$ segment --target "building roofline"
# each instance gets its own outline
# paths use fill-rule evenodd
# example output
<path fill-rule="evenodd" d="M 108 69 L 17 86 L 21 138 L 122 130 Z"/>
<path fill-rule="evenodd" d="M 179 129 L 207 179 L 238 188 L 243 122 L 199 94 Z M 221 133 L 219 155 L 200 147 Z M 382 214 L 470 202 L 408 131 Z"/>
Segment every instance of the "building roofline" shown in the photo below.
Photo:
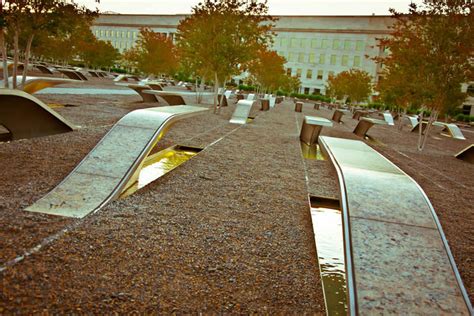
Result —
<path fill-rule="evenodd" d="M 333 17 L 341 18 L 364 17 L 362 18 L 379 17 L 383 17 L 387 18 L 394 17 L 391 15 L 271 15 L 269 16 L 276 17 L 307 17 L 330 18 L 335 18 Z M 156 16 L 169 17 L 184 16 L 191 15 L 191 13 L 164 14 L 151 14 L 145 13 L 141 14 L 135 13 L 99 13 L 100 16 L 151 16 L 149 17 Z"/>

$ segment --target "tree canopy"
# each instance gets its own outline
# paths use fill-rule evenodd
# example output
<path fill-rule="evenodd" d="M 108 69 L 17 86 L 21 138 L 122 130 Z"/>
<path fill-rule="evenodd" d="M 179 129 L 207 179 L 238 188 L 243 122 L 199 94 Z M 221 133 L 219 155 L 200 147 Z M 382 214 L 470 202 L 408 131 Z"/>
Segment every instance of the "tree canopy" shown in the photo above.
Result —
<path fill-rule="evenodd" d="M 433 122 L 437 119 L 439 114 L 448 112 L 451 108 L 460 106 L 466 97 L 461 91 L 461 84 L 473 80 L 473 65 L 472 61 L 474 48 L 472 38 L 474 25 L 473 4 L 469 1 L 452 0 L 448 1 L 431 1 L 425 0 L 421 7 L 411 3 L 408 15 L 398 13 L 392 9 L 396 22 L 393 26 L 391 36 L 381 41 L 381 45 L 389 50 L 389 55 L 377 59 L 384 65 L 383 75 L 384 79 L 378 87 L 382 96 L 392 98 L 399 106 L 406 107 L 411 104 L 420 104 L 429 111 L 430 116 L 424 138 L 420 133 L 419 149 L 422 150 Z"/>
<path fill-rule="evenodd" d="M 371 82 L 372 78 L 368 72 L 357 69 L 350 69 L 350 70 L 341 72 L 335 76 L 331 76 L 328 80 L 327 88 L 327 94 L 337 99 L 344 99 L 342 100 L 350 99 L 351 103 L 365 102 L 372 92 L 372 86 Z"/>
<path fill-rule="evenodd" d="M 262 2 L 241 0 L 205 0 L 192 8 L 192 15 L 181 21 L 176 34 L 177 43 L 183 63 L 196 75 L 214 79 L 216 94 L 220 82 L 227 80 L 230 76 L 240 74 L 255 57 L 259 49 L 269 44 L 272 39 L 271 29 L 274 19 L 267 15 L 268 10 L 267 1 Z M 217 95 L 214 102 L 217 106 Z"/>
<path fill-rule="evenodd" d="M 177 50 L 171 38 L 170 38 L 163 34 L 154 32 L 148 28 L 141 28 L 138 40 L 134 47 L 124 53 L 124 58 L 133 66 L 143 73 L 156 75 L 165 74 L 172 75 L 178 70 L 178 63 Z"/>

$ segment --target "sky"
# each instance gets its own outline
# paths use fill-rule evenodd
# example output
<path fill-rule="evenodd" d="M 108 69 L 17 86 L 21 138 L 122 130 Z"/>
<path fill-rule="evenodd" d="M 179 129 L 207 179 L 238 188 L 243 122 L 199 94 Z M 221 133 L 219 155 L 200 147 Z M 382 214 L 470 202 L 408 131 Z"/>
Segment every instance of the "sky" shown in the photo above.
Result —
<path fill-rule="evenodd" d="M 350 0 L 268 0 L 271 15 L 373 15 L 389 15 L 388 9 L 393 8 L 405 13 L 411 0 L 364 0 L 360 1 Z M 199 0 L 101 0 L 99 5 L 93 0 L 76 0 L 77 3 L 85 5 L 92 9 L 97 8 L 102 12 L 110 11 L 124 14 L 128 13 L 135 14 L 169 14 L 190 13 L 191 7 L 199 3 Z M 417 0 L 414 0 L 415 3 L 421 3 Z"/>

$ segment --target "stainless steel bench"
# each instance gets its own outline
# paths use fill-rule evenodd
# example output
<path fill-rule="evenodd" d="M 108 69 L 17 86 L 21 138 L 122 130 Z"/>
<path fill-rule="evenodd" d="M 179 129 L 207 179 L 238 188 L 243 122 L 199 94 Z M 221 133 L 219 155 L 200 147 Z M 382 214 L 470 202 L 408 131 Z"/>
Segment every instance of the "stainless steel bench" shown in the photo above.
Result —
<path fill-rule="evenodd" d="M 319 135 L 321 131 L 324 126 L 333 127 L 333 122 L 325 118 L 312 116 L 305 116 L 303 122 L 300 134 L 300 140 L 306 144 L 311 146 L 317 143 Z"/>
<path fill-rule="evenodd" d="M 433 123 L 434 126 L 438 126 L 443 127 L 443 132 L 445 133 L 441 135 L 443 135 L 451 137 L 455 139 L 464 140 L 466 139 L 458 126 L 452 123 L 448 123 L 440 122 L 437 121 Z"/>
<path fill-rule="evenodd" d="M 240 125 L 246 124 L 249 116 L 249 114 L 254 103 L 254 101 L 250 100 L 239 100 L 237 103 L 236 107 L 232 116 L 229 122 L 235 124 L 242 124 Z"/>
<path fill-rule="evenodd" d="M 470 301 L 461 279 L 438 218 L 427 196 L 416 182 L 391 162 L 362 141 L 358 141 L 321 136 L 319 142 L 322 152 L 332 163 L 338 174 L 343 221 L 347 289 L 349 300 L 349 315 L 389 314 L 400 315 L 414 314 L 419 315 L 472 315 L 473 311 Z"/>
<path fill-rule="evenodd" d="M 455 155 L 455 157 L 461 160 L 474 164 L 474 144 L 472 144 L 470 145 Z"/>
<path fill-rule="evenodd" d="M 357 136 L 364 137 L 366 136 L 369 129 L 374 125 L 387 125 L 387 122 L 385 121 L 380 120 L 372 118 L 362 117 L 353 132 L 353 133 L 357 135 Z"/>
<path fill-rule="evenodd" d="M 332 120 L 336 122 L 337 123 L 343 123 L 342 120 L 342 116 L 345 114 L 350 114 L 351 112 L 347 110 L 337 109 L 336 108 L 333 114 L 332 119 Z M 331 105 L 332 104 L 328 105 L 331 106 Z"/>
<path fill-rule="evenodd" d="M 11 134 L 7 137 L 11 140 L 39 137 L 57 134 L 72 131 L 75 127 L 41 101 L 33 96 L 23 91 L 6 89 L 0 89 L 0 125 L 4 126 Z"/>
<path fill-rule="evenodd" d="M 127 184 L 135 181 L 139 174 L 143 162 L 156 144 L 176 121 L 206 112 L 209 109 L 193 106 L 168 106 L 143 109 L 130 112 L 119 121 L 112 128 L 99 142 L 96 146 L 60 184 L 45 196 L 25 210 L 29 211 L 71 217 L 81 218 L 92 212 L 97 211 L 111 201 L 115 199 L 127 188 Z"/>
<path fill-rule="evenodd" d="M 114 83 L 116 84 L 114 85 L 127 87 L 133 90 L 142 97 L 143 102 L 152 103 L 157 103 L 158 101 L 155 96 L 155 95 L 143 92 L 145 91 L 153 89 L 148 85 L 131 84 L 123 83 Z"/>

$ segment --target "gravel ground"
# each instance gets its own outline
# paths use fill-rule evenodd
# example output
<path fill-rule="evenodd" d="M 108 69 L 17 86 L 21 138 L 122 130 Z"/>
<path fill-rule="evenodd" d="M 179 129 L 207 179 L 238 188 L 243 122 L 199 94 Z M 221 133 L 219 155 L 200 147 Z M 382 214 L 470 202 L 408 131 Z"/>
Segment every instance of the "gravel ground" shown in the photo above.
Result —
<path fill-rule="evenodd" d="M 45 102 L 74 105 L 56 109 L 68 120 L 83 128 L 70 133 L 0 144 L 0 170 L 4 176 L 0 194 L 0 264 L 4 264 L 65 227 L 73 225 L 69 231 L 36 253 L 2 272 L 2 289 L 0 296 L 0 314 L 65 313 L 103 313 L 104 309 L 119 312 L 205 313 L 324 314 L 324 303 L 307 198 L 308 194 L 338 197 L 336 173 L 328 160 L 302 160 L 298 140 L 299 128 L 304 114 L 331 118 L 332 112 L 325 109 L 317 111 L 307 104 L 302 115 L 294 112 L 292 103 L 286 102 L 270 112 L 261 112 L 251 124 L 240 127 L 228 123 L 235 105 L 224 108 L 219 116 L 211 114 L 177 123 L 159 144 L 158 150 L 176 144 L 204 147 L 218 141 L 181 166 L 125 199 L 113 202 L 97 213 L 78 221 L 21 211 L 49 191 L 69 173 L 118 119 L 133 109 L 158 105 L 139 102 L 140 96 L 64 96 L 40 95 Z M 397 132 L 384 126 L 375 126 L 368 133 L 374 139 L 367 142 L 412 176 L 425 190 L 437 211 L 469 294 L 473 294 L 472 174 L 473 166 L 452 158 L 453 153 L 473 142 L 472 136 L 467 133 L 468 141 L 461 142 L 433 134 L 424 153 L 416 151 L 416 135 L 407 131 Z M 323 129 L 322 135 L 358 139 L 351 131 L 357 122 L 344 117 L 345 124 Z M 94 88 L 113 86 L 110 80 L 95 79 L 90 83 Z M 309 181 L 305 182 L 305 170 Z"/>
<path fill-rule="evenodd" d="M 228 135 L 180 167 L 126 199 L 114 202 L 99 212 L 84 219 L 80 225 L 41 251 L 4 272 L 3 312 L 31 313 L 46 310 L 53 313 L 74 312 L 99 312 L 106 308 L 118 311 L 153 311 L 185 313 L 195 312 L 278 313 L 323 313 L 324 305 L 307 202 L 303 163 L 299 151 L 298 132 L 294 114 L 286 108 L 260 114 L 252 124 L 240 127 L 226 123 L 232 110 L 232 105 L 218 116 L 210 115 L 206 119 L 214 123 L 212 129 L 201 128 L 200 132 L 189 122 L 175 127 L 168 135 L 175 140 L 186 135 L 177 130 L 194 130 L 194 136 L 182 142 L 194 145 L 202 144 Z"/>

